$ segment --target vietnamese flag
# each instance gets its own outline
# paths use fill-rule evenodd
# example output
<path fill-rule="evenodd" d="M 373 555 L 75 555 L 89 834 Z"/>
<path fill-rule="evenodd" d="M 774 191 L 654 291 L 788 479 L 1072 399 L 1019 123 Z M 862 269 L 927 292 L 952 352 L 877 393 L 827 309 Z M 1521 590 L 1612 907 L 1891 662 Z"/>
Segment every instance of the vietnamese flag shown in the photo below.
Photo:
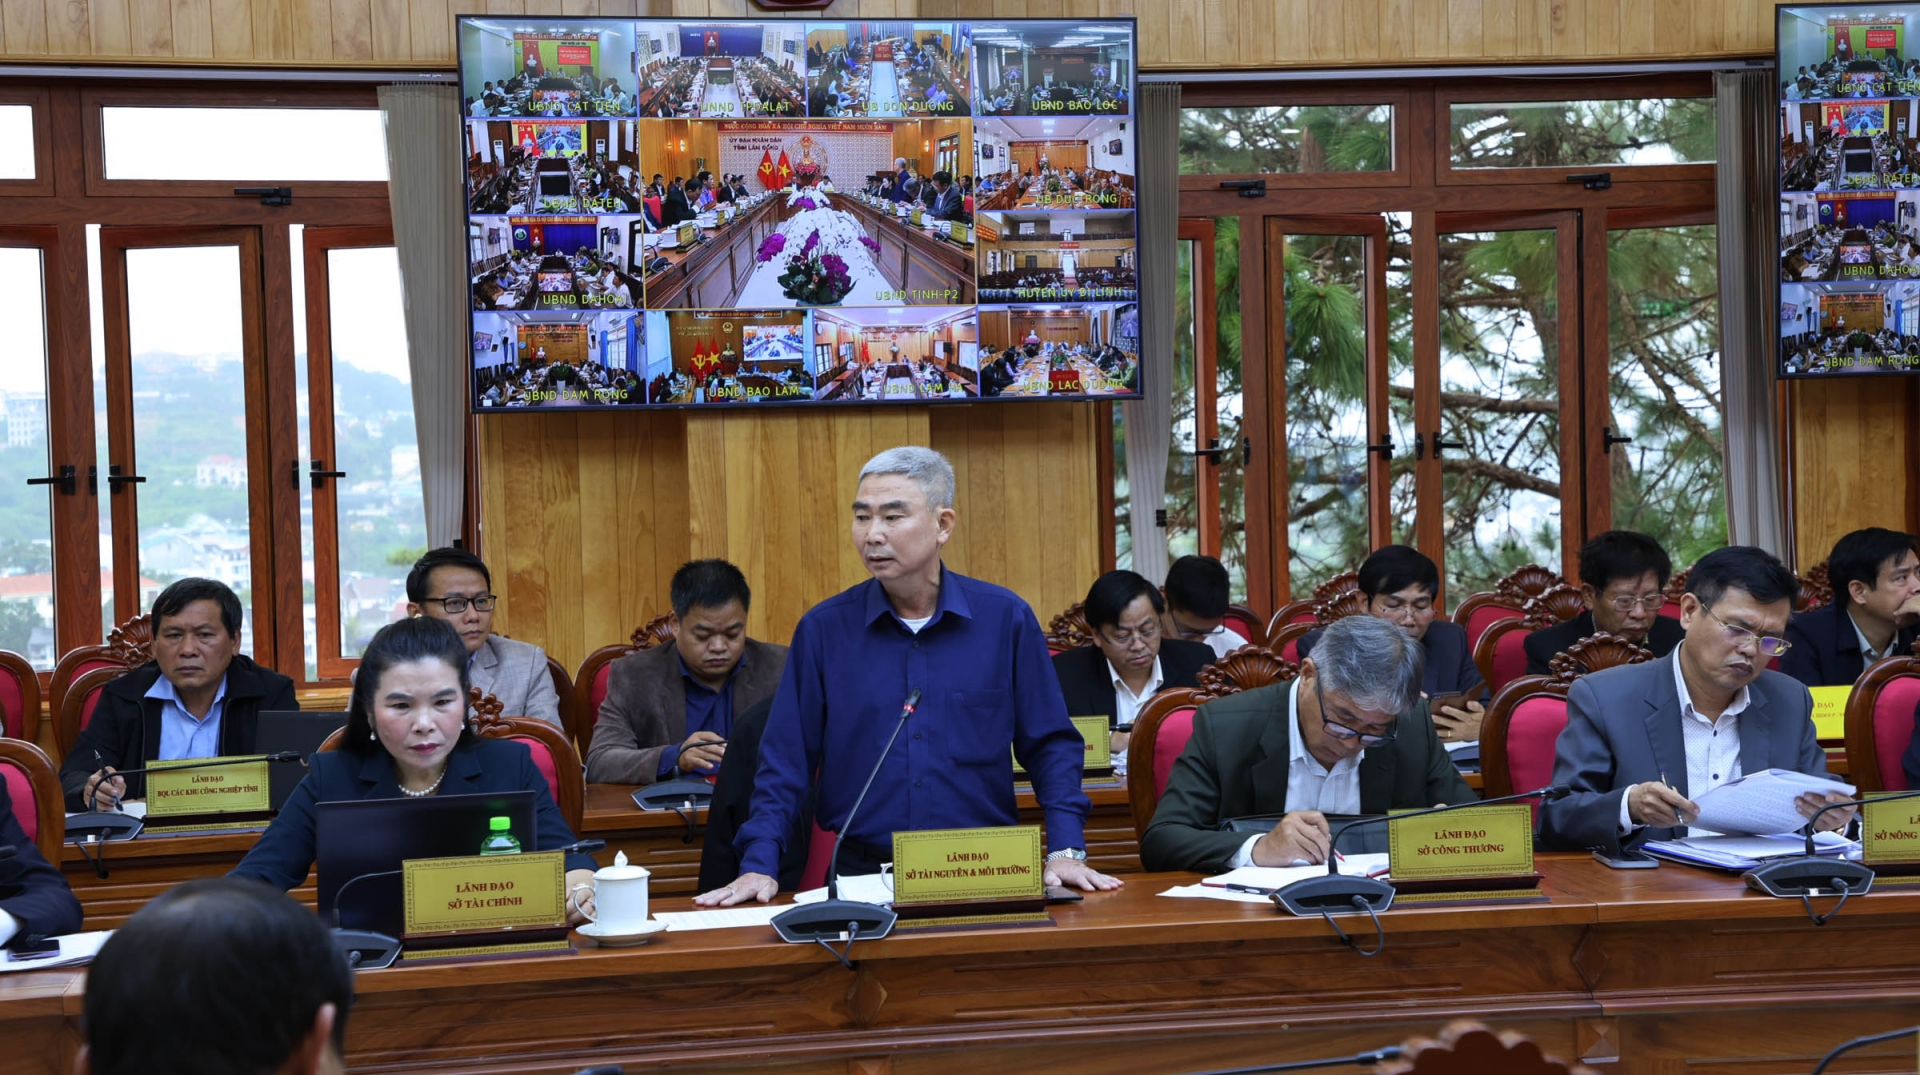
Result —
<path fill-rule="evenodd" d="M 763 158 L 757 171 L 757 175 L 764 188 L 771 189 L 776 187 L 776 168 L 770 150 L 763 150 Z"/>
<path fill-rule="evenodd" d="M 787 154 L 784 149 L 779 157 L 777 166 L 775 170 L 778 178 L 778 185 L 784 188 L 791 180 L 794 173 Z"/>

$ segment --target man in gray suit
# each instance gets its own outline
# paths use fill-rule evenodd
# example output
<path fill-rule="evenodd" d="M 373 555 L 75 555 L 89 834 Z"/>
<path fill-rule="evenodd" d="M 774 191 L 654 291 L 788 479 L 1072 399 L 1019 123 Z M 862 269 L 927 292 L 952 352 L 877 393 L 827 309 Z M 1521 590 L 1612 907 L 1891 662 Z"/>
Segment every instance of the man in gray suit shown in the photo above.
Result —
<path fill-rule="evenodd" d="M 1419 643 L 1394 623 L 1368 616 L 1349 616 L 1328 625 L 1296 681 L 1263 687 L 1205 704 L 1195 715 L 1191 738 L 1176 762 L 1139 852 L 1146 870 L 1218 873 L 1237 866 L 1280 866 L 1326 862 L 1331 837 L 1326 814 L 1382 814 L 1390 810 L 1473 802 L 1477 798 L 1457 773 L 1440 742 L 1420 691 L 1425 655 Z M 1259 835 L 1221 831 L 1221 823 L 1233 817 L 1283 814 L 1271 832 Z"/>
<path fill-rule="evenodd" d="M 677 570 L 669 585 L 675 641 L 625 656 L 609 665 L 608 691 L 600 708 L 586 762 L 586 780 L 596 783 L 649 784 L 662 780 L 714 774 L 725 755 L 734 717 L 776 692 L 786 662 L 787 647 L 750 640 L 745 633 L 751 594 L 743 573 L 724 559 L 690 561 Z"/>
<path fill-rule="evenodd" d="M 1783 636 L 1798 588 L 1797 578 L 1778 559 L 1755 547 L 1734 546 L 1712 552 L 1691 568 L 1680 621 L 1685 637 L 1670 655 L 1644 664 L 1616 667 L 1577 679 L 1568 694 L 1568 722 L 1557 743 L 1553 782 L 1571 785 L 1573 794 L 1541 807 L 1539 844 L 1547 850 L 1614 849 L 1648 840 L 1684 836 L 1699 811 L 1692 797 L 1751 773 L 1773 768 L 1826 775 L 1826 757 L 1816 740 L 1809 693 L 1798 681 L 1765 666 L 1789 647 Z M 1795 804 L 1804 817 L 1842 796 L 1822 797 L 1808 793 Z M 1850 808 L 1822 815 L 1821 828 L 1842 828 L 1852 816 Z"/>
<path fill-rule="evenodd" d="M 482 560 L 467 550 L 448 547 L 430 550 L 415 563 L 407 578 L 408 613 L 447 620 L 457 629 L 468 650 L 470 684 L 501 701 L 503 716 L 536 719 L 562 726 L 559 699 L 549 671 L 546 654 L 540 647 L 494 635 L 490 629 L 497 598 L 491 591 L 490 572 Z"/>

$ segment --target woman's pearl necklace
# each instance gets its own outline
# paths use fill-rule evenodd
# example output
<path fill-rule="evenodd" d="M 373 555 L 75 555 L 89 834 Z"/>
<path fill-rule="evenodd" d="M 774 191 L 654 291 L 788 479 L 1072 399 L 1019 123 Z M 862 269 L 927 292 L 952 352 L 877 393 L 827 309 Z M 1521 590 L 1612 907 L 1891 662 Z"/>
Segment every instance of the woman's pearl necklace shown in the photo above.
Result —
<path fill-rule="evenodd" d="M 401 784 L 399 789 L 404 796 L 415 798 L 425 797 L 433 794 L 444 780 L 445 770 L 443 769 L 442 773 L 433 783 L 423 790 L 414 791 Z"/>

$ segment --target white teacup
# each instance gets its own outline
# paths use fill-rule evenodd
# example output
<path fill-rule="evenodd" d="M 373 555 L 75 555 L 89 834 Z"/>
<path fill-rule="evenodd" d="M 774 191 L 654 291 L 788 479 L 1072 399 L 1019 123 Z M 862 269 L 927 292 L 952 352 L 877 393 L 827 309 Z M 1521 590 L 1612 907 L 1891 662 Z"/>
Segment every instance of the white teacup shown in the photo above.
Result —
<path fill-rule="evenodd" d="M 589 918 L 600 927 L 601 932 L 613 935 L 633 933 L 645 928 L 649 915 L 649 870 L 629 864 L 624 852 L 618 852 L 613 865 L 597 870 L 594 875 L 594 914 Z"/>

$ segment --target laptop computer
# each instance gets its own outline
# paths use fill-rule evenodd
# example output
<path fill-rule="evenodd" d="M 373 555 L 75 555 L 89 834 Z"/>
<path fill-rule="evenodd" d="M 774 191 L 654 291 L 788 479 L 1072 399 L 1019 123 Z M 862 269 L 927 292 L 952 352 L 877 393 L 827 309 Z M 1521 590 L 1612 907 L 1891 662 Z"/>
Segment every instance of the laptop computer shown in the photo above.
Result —
<path fill-rule="evenodd" d="M 369 877 L 356 883 L 341 902 L 338 925 L 344 928 L 368 930 L 399 937 L 403 927 L 401 865 L 406 860 L 477 855 L 489 831 L 489 819 L 500 815 L 510 818 L 510 832 L 529 850 L 535 847 L 534 791 L 321 802 L 317 805 L 315 834 L 318 912 L 332 926 L 337 895 L 345 884 L 362 875 L 393 872 L 393 876 Z"/>
<path fill-rule="evenodd" d="M 345 711 L 297 711 L 262 711 L 258 716 L 256 732 L 256 750 L 263 754 L 296 751 L 303 756 L 301 761 L 275 762 L 269 764 L 270 808 L 277 814 L 308 771 L 305 759 L 315 753 L 333 732 L 345 726 L 348 715 Z"/>

